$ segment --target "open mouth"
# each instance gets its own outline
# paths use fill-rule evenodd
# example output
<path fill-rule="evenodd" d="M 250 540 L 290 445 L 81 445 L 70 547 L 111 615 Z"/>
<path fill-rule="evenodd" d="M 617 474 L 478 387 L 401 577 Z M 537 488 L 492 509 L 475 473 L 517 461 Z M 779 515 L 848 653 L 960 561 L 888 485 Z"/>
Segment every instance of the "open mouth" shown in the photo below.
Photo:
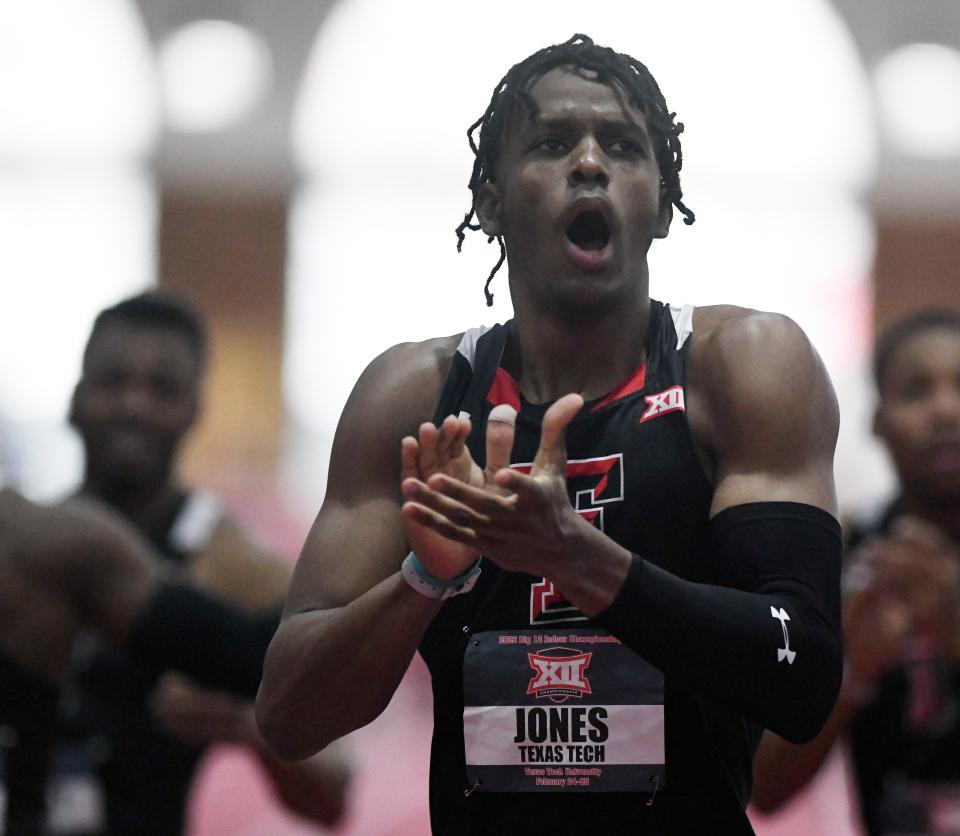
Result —
<path fill-rule="evenodd" d="M 610 240 L 610 231 L 608 223 L 599 211 L 583 211 L 575 217 L 566 230 L 566 236 L 577 247 L 586 251 L 598 251 L 604 249 Z"/>

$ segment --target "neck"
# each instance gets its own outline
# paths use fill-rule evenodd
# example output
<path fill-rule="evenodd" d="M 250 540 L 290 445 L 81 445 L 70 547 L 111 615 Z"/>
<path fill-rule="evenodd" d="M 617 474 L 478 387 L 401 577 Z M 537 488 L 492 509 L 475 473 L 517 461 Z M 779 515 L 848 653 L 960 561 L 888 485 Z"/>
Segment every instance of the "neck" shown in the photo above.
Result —
<path fill-rule="evenodd" d="M 596 315 L 586 315 L 581 311 L 565 316 L 526 304 L 515 297 L 514 333 L 504 359 L 504 365 L 518 381 L 524 397 L 532 403 L 549 402 L 572 392 L 581 394 L 587 401 L 605 395 L 632 372 L 645 358 L 650 312 L 649 298 L 645 290 Z"/>
<path fill-rule="evenodd" d="M 920 518 L 934 525 L 951 538 L 955 543 L 960 544 L 960 499 L 950 501 L 934 502 L 905 492 L 901 499 L 901 506 L 906 513 Z"/>
<path fill-rule="evenodd" d="M 169 512 L 172 506 L 182 494 L 181 490 L 169 481 L 148 485 L 138 486 L 120 485 L 96 478 L 88 474 L 79 491 L 80 495 L 91 497 L 96 499 L 123 515 L 140 530 L 149 532 L 155 529 Z"/>

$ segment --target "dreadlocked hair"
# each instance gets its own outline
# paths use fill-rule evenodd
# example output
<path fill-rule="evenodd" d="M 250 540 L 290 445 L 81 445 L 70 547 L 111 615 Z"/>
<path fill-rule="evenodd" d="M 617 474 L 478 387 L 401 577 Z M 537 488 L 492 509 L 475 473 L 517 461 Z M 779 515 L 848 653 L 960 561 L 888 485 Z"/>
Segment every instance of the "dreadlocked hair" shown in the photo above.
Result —
<path fill-rule="evenodd" d="M 682 167 L 682 154 L 679 136 L 684 130 L 683 123 L 674 121 L 676 114 L 669 111 L 658 84 L 645 65 L 628 55 L 597 45 L 586 35 L 576 34 L 566 42 L 541 49 L 512 67 L 496 86 L 489 104 L 483 115 L 467 130 L 467 137 L 475 158 L 469 185 L 472 195 L 471 209 L 457 228 L 457 251 L 461 251 L 467 230 L 479 231 L 481 227 L 476 220 L 476 201 L 481 185 L 494 181 L 496 160 L 501 147 L 503 131 L 516 102 L 521 100 L 531 114 L 536 113 L 536 106 L 528 91 L 532 83 L 557 66 L 570 65 L 595 72 L 599 82 L 608 83 L 613 79 L 620 83 L 636 105 L 648 116 L 662 184 L 669 199 L 684 217 L 684 224 L 693 224 L 696 215 L 683 204 L 679 173 Z M 501 253 L 484 286 L 487 305 L 493 305 L 493 296 L 489 289 L 492 280 L 507 257 L 502 235 L 488 236 L 488 244 L 497 239 Z M 479 129 L 479 143 L 473 136 Z"/>

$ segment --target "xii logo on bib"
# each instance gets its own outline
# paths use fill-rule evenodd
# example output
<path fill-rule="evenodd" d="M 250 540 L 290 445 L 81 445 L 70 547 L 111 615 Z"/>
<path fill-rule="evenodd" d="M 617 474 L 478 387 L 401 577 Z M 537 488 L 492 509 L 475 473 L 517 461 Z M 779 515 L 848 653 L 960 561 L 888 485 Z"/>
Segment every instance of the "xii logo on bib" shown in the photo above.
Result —
<path fill-rule="evenodd" d="M 579 653 L 563 648 L 552 648 L 541 653 L 527 653 L 531 668 L 536 671 L 527 688 L 527 693 L 559 703 L 565 702 L 569 697 L 581 697 L 591 693 L 590 685 L 585 673 L 593 653 Z"/>

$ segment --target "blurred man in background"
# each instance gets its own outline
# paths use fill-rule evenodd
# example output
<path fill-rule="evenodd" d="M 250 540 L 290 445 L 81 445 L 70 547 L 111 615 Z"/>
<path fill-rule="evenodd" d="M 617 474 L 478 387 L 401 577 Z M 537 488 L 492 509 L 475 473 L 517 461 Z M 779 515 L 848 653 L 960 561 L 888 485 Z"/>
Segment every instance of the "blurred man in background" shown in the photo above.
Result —
<path fill-rule="evenodd" d="M 75 497 L 55 507 L 39 507 L 8 488 L 0 491 L 0 787 L 3 797 L 3 832 L 8 836 L 39 836 L 48 832 L 45 826 L 47 781 L 60 688 L 81 630 L 91 630 L 110 641 L 124 644 L 132 657 L 155 676 L 167 667 L 187 672 L 203 682 L 243 694 L 253 694 L 260 680 L 263 654 L 274 628 L 271 619 L 243 617 L 238 611 L 204 593 L 162 578 L 158 562 L 137 532 L 94 502 Z"/>
<path fill-rule="evenodd" d="M 205 327 L 198 314 L 178 298 L 148 292 L 126 300 L 102 312 L 96 320 L 84 354 L 82 375 L 72 399 L 70 419 L 82 439 L 87 462 L 79 495 L 101 501 L 137 526 L 162 557 L 162 571 L 216 594 L 251 614 L 278 618 L 289 575 L 288 566 L 253 543 L 214 495 L 182 486 L 176 475 L 177 453 L 199 414 L 206 349 Z M 53 811 L 54 823 L 62 833 L 143 833 L 146 821 L 153 836 L 173 836 L 184 831 L 186 801 L 198 764 L 208 744 L 223 742 L 242 744 L 258 757 L 280 799 L 293 811 L 328 825 L 338 820 L 344 811 L 348 772 L 343 758 L 332 752 L 294 766 L 267 752 L 254 725 L 251 701 L 207 690 L 181 675 L 168 675 L 160 680 L 129 655 L 93 641 L 79 655 L 71 690 L 63 702 L 64 746 L 60 759 L 62 784 L 73 789 Z"/>
<path fill-rule="evenodd" d="M 864 824 L 870 834 L 954 834 L 960 832 L 960 313 L 925 310 L 900 321 L 879 338 L 875 351 L 874 374 L 878 400 L 873 428 L 889 452 L 899 479 L 899 495 L 874 519 L 855 524 L 848 533 L 844 599 L 845 673 L 840 699 L 825 729 L 813 742 L 799 747 L 766 732 L 754 764 L 754 804 L 765 813 L 779 808 L 816 774 L 838 737 L 848 740 Z"/>

